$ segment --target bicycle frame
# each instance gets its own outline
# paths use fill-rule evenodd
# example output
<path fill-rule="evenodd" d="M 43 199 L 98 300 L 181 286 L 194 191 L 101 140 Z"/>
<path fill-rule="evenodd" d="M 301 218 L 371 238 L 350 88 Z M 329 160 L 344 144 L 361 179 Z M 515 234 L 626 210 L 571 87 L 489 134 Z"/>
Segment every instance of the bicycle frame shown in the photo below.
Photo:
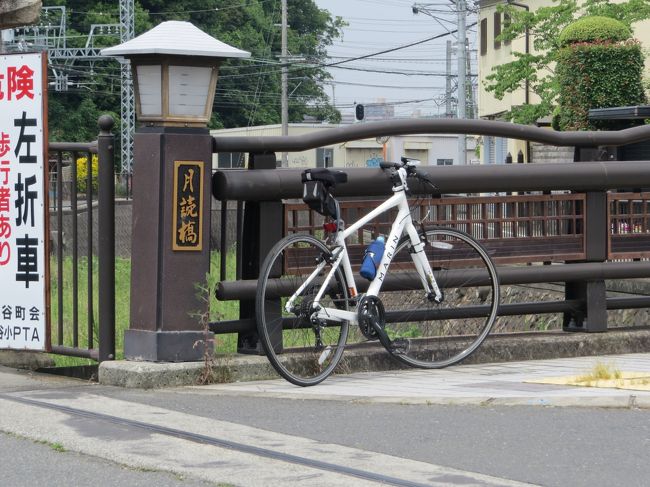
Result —
<path fill-rule="evenodd" d="M 399 209 L 386 242 L 386 247 L 374 279 L 370 283 L 365 296 L 377 296 L 385 278 L 401 237 L 404 232 L 410 237 L 414 252 L 410 253 L 423 286 L 423 292 L 433 293 L 436 299 L 440 299 L 442 295 L 433 274 L 417 230 L 413 223 L 406 195 L 407 188 L 406 181 L 406 173 L 404 169 L 398 169 L 402 184 L 393 188 L 394 193 L 389 199 L 347 228 L 337 232 L 333 252 L 334 262 L 331 269 L 320 288 L 313 302 L 314 307 L 317 311 L 316 318 L 331 321 L 347 320 L 352 324 L 358 324 L 357 312 L 337 309 L 320 307 L 319 303 L 337 269 L 342 265 L 345 279 L 347 284 L 349 297 L 356 298 L 358 294 L 345 240 L 374 218 L 395 207 Z M 320 273 L 325 265 L 323 261 L 287 301 L 285 308 L 288 312 L 292 307 L 295 300 L 302 292 Z"/>

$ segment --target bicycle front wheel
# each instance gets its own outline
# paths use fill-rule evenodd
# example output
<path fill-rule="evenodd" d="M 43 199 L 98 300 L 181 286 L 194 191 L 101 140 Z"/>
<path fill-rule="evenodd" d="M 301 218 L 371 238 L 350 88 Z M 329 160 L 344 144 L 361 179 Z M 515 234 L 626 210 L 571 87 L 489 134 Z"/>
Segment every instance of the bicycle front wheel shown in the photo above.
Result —
<path fill-rule="evenodd" d="M 256 313 L 258 334 L 266 354 L 276 371 L 289 382 L 301 386 L 311 386 L 319 383 L 332 373 L 342 356 L 348 332 L 348 321 L 323 319 L 313 322 L 310 318 L 314 310 L 313 300 L 332 268 L 332 253 L 322 241 L 308 235 L 291 235 L 278 242 L 269 253 L 261 268 L 256 297 Z M 322 308 L 348 309 L 348 295 L 343 274 L 338 267 L 319 303 Z M 290 309 L 286 310 L 289 299 L 306 282 L 304 289 L 289 304 Z"/>
<path fill-rule="evenodd" d="M 422 284 L 413 264 L 411 242 L 407 236 L 398 243 L 395 255 L 380 294 L 384 310 L 385 330 L 390 342 L 384 344 L 396 359 L 411 366 L 425 368 L 441 368 L 460 362 L 476 350 L 488 334 L 496 318 L 499 300 L 499 286 L 495 267 L 485 249 L 469 235 L 453 229 L 432 227 L 419 236 L 425 244 L 424 250 L 442 294 L 442 301 L 438 303 L 424 292 Z"/>

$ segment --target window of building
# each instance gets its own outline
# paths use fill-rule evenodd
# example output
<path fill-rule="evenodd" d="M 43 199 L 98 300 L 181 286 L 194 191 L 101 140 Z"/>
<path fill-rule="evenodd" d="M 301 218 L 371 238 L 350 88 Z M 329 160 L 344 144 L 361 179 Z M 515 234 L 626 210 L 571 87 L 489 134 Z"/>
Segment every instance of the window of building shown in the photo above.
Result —
<path fill-rule="evenodd" d="M 481 20 L 480 25 L 480 54 L 484 56 L 487 52 L 487 19 L 485 18 Z"/>
<path fill-rule="evenodd" d="M 235 168 L 245 168 L 245 157 L 244 153 L 239 152 L 235 152 L 231 153 L 218 153 L 217 160 L 218 164 L 218 168 L 222 169 Z"/>
<path fill-rule="evenodd" d="M 499 38 L 498 37 L 501 33 L 501 15 L 499 12 L 495 12 L 494 15 L 494 49 L 499 49 L 501 46 L 501 41 L 497 39 Z"/>
<path fill-rule="evenodd" d="M 453 165 L 453 159 L 437 159 L 437 165 L 440 166 Z"/>
<path fill-rule="evenodd" d="M 316 167 L 333 167 L 334 162 L 333 159 L 333 148 L 316 148 Z"/>

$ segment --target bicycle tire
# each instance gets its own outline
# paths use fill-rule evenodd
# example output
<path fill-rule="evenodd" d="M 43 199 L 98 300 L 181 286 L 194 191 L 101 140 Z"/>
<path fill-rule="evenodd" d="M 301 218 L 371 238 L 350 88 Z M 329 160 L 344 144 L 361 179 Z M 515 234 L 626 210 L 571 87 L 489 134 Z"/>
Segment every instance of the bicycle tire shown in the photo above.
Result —
<path fill-rule="evenodd" d="M 393 260 L 379 296 L 384 309 L 382 318 L 385 335 L 381 342 L 396 360 L 411 366 L 422 368 L 442 368 L 459 362 L 470 356 L 483 342 L 494 324 L 498 310 L 500 289 L 496 269 L 485 248 L 466 233 L 450 228 L 429 228 L 420 233 L 420 239 L 425 242 L 425 251 L 443 296 L 442 303 L 437 304 L 426 296 L 410 255 L 411 243 L 407 235 L 398 242 Z"/>
<path fill-rule="evenodd" d="M 332 373 L 341 359 L 350 325 L 347 321 L 324 320 L 316 324 L 310 323 L 311 302 L 323 280 L 332 267 L 332 253 L 323 242 L 311 236 L 298 234 L 286 237 L 278 242 L 271 250 L 264 261 L 260 273 L 256 295 L 256 321 L 259 337 L 265 352 L 274 369 L 286 380 L 298 386 L 310 386 L 320 383 Z M 348 294 L 343 273 L 337 268 L 328 289 L 319 302 L 323 307 L 348 309 Z M 314 283 L 306 288 L 296 301 L 292 312 L 288 312 L 283 308 L 287 298 L 299 288 L 316 268 L 319 262 L 325 262 L 325 266 Z"/>

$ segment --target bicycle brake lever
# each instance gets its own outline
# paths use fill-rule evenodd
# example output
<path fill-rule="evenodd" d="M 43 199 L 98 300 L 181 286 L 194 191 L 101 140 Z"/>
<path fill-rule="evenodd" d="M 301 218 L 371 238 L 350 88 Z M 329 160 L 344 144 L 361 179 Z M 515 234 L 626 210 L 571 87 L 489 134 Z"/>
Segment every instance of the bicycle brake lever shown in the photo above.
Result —
<path fill-rule="evenodd" d="M 419 171 L 415 171 L 414 176 L 421 180 L 425 182 L 429 185 L 431 189 L 433 194 L 440 194 L 440 190 L 439 189 L 433 182 L 428 174 Z"/>

